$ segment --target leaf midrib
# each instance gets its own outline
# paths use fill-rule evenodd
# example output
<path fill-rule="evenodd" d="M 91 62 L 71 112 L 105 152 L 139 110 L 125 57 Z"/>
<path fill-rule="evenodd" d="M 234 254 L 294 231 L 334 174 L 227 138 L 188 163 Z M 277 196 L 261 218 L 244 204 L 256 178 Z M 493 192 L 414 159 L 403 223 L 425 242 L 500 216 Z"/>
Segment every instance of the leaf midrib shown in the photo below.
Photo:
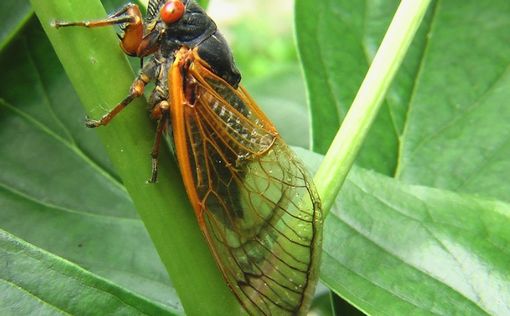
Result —
<path fill-rule="evenodd" d="M 409 132 L 410 119 L 411 113 L 419 84 L 419 81 L 423 73 L 425 66 L 425 60 L 429 53 L 430 47 L 431 37 L 429 36 L 437 23 L 437 12 L 441 2 L 441 0 L 437 0 L 434 4 L 431 15 L 432 15 L 425 37 L 425 44 L 420 57 L 420 61 L 416 75 L 412 85 L 410 97 L 407 106 L 407 110 L 405 114 L 404 124 L 404 128 L 401 135 L 398 138 L 399 144 L 395 171 L 393 177 L 396 179 L 400 179 L 404 165 L 404 157 L 405 151 L 404 151 L 406 136 Z"/>
<path fill-rule="evenodd" d="M 10 33 L 8 33 L 3 42 L 0 42 L 0 52 L 10 43 L 11 43 L 14 38 L 27 23 L 33 15 L 34 13 L 32 8 L 30 8 L 30 9 L 20 20 L 19 18 L 19 23 L 14 27 L 12 28 Z"/>
<path fill-rule="evenodd" d="M 3 106 L 7 109 L 25 120 L 33 126 L 45 133 L 52 138 L 63 145 L 90 166 L 94 170 L 95 170 L 106 179 L 123 192 L 127 192 L 124 186 L 112 175 L 106 170 L 99 165 L 90 157 L 84 152 L 75 144 L 69 142 L 57 134 L 35 118 L 31 115 L 19 109 L 5 100 L 0 97 L 0 106 Z"/>
<path fill-rule="evenodd" d="M 45 202 L 43 202 L 39 199 L 31 196 L 26 193 L 16 190 L 10 186 L 4 183 L 0 182 L 0 189 L 3 189 L 20 198 L 33 204 L 37 205 L 56 211 L 60 212 L 64 212 L 81 216 L 91 217 L 96 218 L 107 219 L 112 221 L 116 221 L 120 220 L 139 224 L 140 222 L 139 218 L 135 218 L 116 216 L 95 213 L 82 210 L 76 210 L 53 204 Z"/>

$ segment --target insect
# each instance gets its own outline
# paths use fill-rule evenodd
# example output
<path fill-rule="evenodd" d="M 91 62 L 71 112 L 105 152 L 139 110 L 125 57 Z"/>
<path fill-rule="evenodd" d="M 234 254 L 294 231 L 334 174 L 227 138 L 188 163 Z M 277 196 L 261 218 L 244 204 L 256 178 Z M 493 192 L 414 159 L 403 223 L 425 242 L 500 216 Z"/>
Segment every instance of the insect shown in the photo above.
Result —
<path fill-rule="evenodd" d="M 74 22 L 54 21 L 54 27 L 80 26 L 91 27 L 118 25 L 123 33 L 119 35 L 122 49 L 127 55 L 142 58 L 145 62 L 131 86 L 128 96 L 98 120 L 87 120 L 86 125 L 92 128 L 106 125 L 134 99 L 143 95 L 145 87 L 150 81 L 156 84 L 150 96 L 151 117 L 158 122 L 152 153 L 152 167 L 151 182 L 156 182 L 159 150 L 162 136 L 166 130 L 171 130 L 176 157 L 185 187 L 203 234 L 228 285 L 246 311 L 252 315 L 304 315 L 308 310 L 317 281 L 322 235 L 322 217 L 319 198 L 310 177 L 302 164 L 281 138 L 276 129 L 240 83 L 241 75 L 236 67 L 229 47 L 213 21 L 194 0 L 149 0 L 146 18 L 142 18 L 138 5 L 128 4 L 104 19 Z"/>

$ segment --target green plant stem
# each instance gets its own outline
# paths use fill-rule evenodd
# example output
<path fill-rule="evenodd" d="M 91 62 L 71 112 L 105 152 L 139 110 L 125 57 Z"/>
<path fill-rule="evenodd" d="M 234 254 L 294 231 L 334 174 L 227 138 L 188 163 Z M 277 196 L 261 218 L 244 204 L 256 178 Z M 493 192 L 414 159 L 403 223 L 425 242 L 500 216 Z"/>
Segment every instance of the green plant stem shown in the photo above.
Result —
<path fill-rule="evenodd" d="M 106 127 L 98 128 L 98 132 L 116 169 L 121 177 L 146 227 L 178 293 L 187 315 L 235 315 L 241 313 L 241 309 L 235 298 L 226 285 L 203 238 L 183 187 L 178 169 L 167 150 L 163 149 L 160 155 L 159 184 L 147 184 L 150 174 L 150 154 L 154 137 L 154 124 L 148 119 L 147 106 L 142 98 L 134 102 Z M 37 15 L 83 104 L 92 117 L 96 118 L 104 114 L 105 108 L 111 108 L 126 96 L 134 76 L 126 58 L 121 51 L 112 27 L 90 29 L 82 28 L 65 28 L 57 30 L 49 25 L 54 19 L 79 20 L 105 17 L 106 13 L 99 0 L 75 0 L 71 1 L 51 0 L 30 0 Z"/>
<path fill-rule="evenodd" d="M 359 150 L 377 114 L 384 97 L 402 62 L 425 14 L 431 0 L 403 0 L 399 6 L 387 32 L 369 70 L 356 96 L 315 177 L 315 181 L 320 197 L 321 195 L 325 216 L 328 213 L 347 175 L 353 164 Z"/>

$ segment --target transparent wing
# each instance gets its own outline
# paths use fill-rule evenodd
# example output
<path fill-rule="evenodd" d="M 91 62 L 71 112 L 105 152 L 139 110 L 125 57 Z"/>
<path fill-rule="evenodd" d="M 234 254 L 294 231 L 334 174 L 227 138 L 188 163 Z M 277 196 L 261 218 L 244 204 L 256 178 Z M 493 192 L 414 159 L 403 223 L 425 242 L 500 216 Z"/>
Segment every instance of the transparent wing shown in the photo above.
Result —
<path fill-rule="evenodd" d="M 300 162 L 278 135 L 273 126 L 242 88 L 234 89 L 214 74 L 195 56 L 194 64 L 188 69 L 184 84 L 185 102 L 180 115 L 174 116 L 174 120 L 182 119 L 180 131 L 174 127 L 174 138 L 185 138 L 184 152 L 177 152 L 178 160 L 187 159 L 189 163 L 180 163 L 181 169 L 187 188 L 191 200 L 196 199 L 194 205 L 200 225 L 219 266 L 228 284 L 248 312 L 254 315 L 295 315 L 304 313 L 308 306 L 315 287 L 321 239 L 321 218 L 320 203 L 310 178 Z M 191 92 L 185 93 L 191 85 Z"/>

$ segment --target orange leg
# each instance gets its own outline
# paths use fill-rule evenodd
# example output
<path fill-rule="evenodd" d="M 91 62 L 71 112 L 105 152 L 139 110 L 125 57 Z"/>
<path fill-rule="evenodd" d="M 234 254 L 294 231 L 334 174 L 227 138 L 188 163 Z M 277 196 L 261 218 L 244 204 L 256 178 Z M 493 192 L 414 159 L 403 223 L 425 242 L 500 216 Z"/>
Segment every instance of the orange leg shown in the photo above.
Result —
<path fill-rule="evenodd" d="M 90 28 L 107 26 L 120 24 L 123 31 L 124 31 L 121 37 L 121 46 L 125 53 L 131 56 L 136 56 L 139 47 L 142 42 L 144 30 L 143 21 L 141 13 L 137 5 L 131 4 L 127 4 L 116 12 L 104 19 L 101 19 L 89 21 L 75 21 L 71 22 L 61 21 L 55 21 L 51 23 L 55 28 L 74 26 L 80 26 Z"/>
<path fill-rule="evenodd" d="M 137 97 L 143 96 L 145 86 L 149 81 L 150 79 L 147 75 L 141 74 L 134 82 L 131 87 L 129 95 L 118 104 L 109 112 L 102 117 L 101 119 L 97 120 L 87 119 L 85 123 L 87 127 L 92 128 L 106 125 L 119 113 L 130 103 Z"/>
<path fill-rule="evenodd" d="M 132 4 L 127 4 L 121 8 L 121 9 L 104 19 L 93 20 L 89 21 L 76 21 L 72 22 L 60 21 L 54 21 L 51 25 L 57 28 L 73 26 L 94 27 L 99 27 L 118 24 L 126 23 L 135 24 L 140 21 L 136 21 L 137 15 L 135 10 L 139 10 L 137 6 Z"/>
<path fill-rule="evenodd" d="M 152 170 L 151 177 L 149 181 L 150 183 L 154 183 L 157 181 L 158 165 L 158 160 L 160 147 L 161 143 L 162 135 L 168 123 L 169 119 L 169 103 L 166 101 L 162 101 L 154 107 L 152 114 L 153 118 L 158 118 L 158 124 L 157 128 L 154 142 L 151 154 L 152 160 Z"/>

